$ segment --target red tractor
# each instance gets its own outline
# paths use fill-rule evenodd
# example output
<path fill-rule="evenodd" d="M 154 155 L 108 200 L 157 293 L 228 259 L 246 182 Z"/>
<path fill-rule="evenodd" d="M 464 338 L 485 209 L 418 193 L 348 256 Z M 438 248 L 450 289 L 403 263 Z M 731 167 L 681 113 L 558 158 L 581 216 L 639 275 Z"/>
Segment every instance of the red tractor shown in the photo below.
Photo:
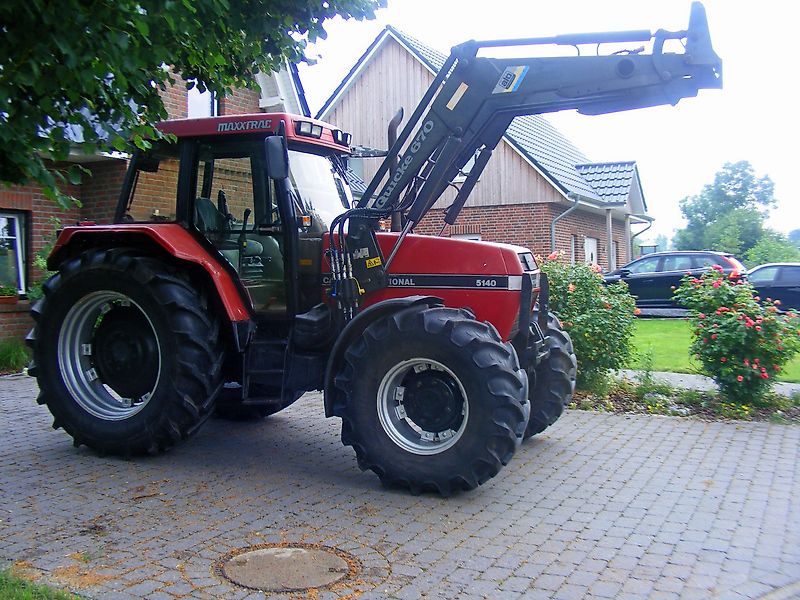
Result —
<path fill-rule="evenodd" d="M 704 88 L 721 87 L 721 63 L 711 47 L 704 10 L 695 4 L 688 31 L 635 31 L 457 45 L 386 157 L 360 202 L 354 202 L 346 178 L 351 136 L 321 121 L 287 114 L 260 114 L 165 122 L 160 129 L 171 138 L 134 155 L 121 192 L 114 225 L 68 227 L 61 232 L 48 264 L 59 272 L 44 285 L 45 297 L 32 309 L 36 324 L 29 337 L 42 402 L 76 442 L 103 452 L 126 455 L 161 451 L 192 435 L 213 412 L 267 416 L 285 408 L 309 390 L 323 391 L 325 415 L 342 417 L 342 443 L 353 446 L 361 468 L 374 470 L 384 483 L 443 494 L 474 488 L 495 475 L 511 458 L 522 441 L 558 420 L 574 389 L 576 361 L 570 339 L 548 308 L 548 284 L 528 248 L 413 234 L 413 230 L 470 159 L 475 162 L 443 220 L 452 224 L 513 117 L 569 109 L 595 114 L 675 102 Z M 513 59 L 476 57 L 479 48 L 541 44 L 594 44 L 653 40 L 652 52 L 632 51 L 609 55 Z M 685 52 L 668 53 L 664 43 L 685 40 Z M 383 232 L 377 225 L 390 217 L 397 231 Z"/>

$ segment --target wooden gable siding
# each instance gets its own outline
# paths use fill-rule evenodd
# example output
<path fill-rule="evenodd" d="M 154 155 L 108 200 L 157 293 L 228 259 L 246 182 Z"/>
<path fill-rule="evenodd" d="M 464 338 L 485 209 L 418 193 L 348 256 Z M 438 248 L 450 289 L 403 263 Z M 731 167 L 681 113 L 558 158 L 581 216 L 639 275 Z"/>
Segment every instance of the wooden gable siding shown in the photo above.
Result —
<path fill-rule="evenodd" d="M 394 38 L 389 37 L 358 74 L 353 84 L 339 99 L 332 109 L 324 116 L 325 120 L 353 134 L 353 144 L 377 148 L 387 148 L 387 124 L 401 105 L 405 111 L 404 125 L 435 76 Z M 505 141 L 500 142 L 466 206 L 480 206 L 544 202 L 557 202 L 563 198 L 562 194 L 531 166 Z M 381 163 L 379 159 L 364 160 L 364 178 L 368 183 Z M 454 192 L 448 191 L 436 206 L 445 206 L 453 200 Z"/>

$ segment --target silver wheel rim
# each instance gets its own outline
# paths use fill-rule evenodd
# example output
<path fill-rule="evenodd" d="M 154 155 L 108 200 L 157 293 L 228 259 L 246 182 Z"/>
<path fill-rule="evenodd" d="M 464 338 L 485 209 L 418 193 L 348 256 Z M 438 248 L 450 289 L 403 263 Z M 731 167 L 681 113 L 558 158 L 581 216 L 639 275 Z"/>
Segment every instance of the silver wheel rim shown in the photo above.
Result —
<path fill-rule="evenodd" d="M 469 404 L 467 395 L 461 382 L 452 370 L 437 361 L 421 358 L 414 358 L 399 363 L 387 372 L 380 384 L 377 396 L 377 406 L 379 418 L 384 431 L 395 444 L 404 450 L 417 455 L 432 455 L 440 453 L 454 446 L 462 436 L 466 428 L 469 415 Z M 448 377 L 456 386 L 462 400 L 460 408 L 461 419 L 457 429 L 450 428 L 439 431 L 428 431 L 413 420 L 409 415 L 404 405 L 406 389 L 403 382 L 410 374 L 423 372 L 427 370 L 437 371 L 439 375 Z"/>
<path fill-rule="evenodd" d="M 63 321 L 58 340 L 58 361 L 61 377 L 70 394 L 80 407 L 99 419 L 111 421 L 127 419 L 144 409 L 151 399 L 160 380 L 161 372 L 161 344 L 155 328 L 146 312 L 135 302 L 124 294 L 108 291 L 97 291 L 83 297 L 70 309 Z M 116 307 L 134 307 L 139 310 L 146 320 L 152 332 L 157 348 L 157 375 L 149 390 L 135 398 L 126 398 L 117 393 L 104 381 L 94 362 L 94 334 L 105 315 Z"/>

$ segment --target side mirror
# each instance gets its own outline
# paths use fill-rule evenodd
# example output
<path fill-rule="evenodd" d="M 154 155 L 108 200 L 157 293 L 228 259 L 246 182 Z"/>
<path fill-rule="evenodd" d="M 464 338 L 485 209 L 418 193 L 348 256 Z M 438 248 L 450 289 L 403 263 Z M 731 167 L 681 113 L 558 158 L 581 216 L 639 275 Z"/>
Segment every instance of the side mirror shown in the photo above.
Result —
<path fill-rule="evenodd" d="M 274 180 L 278 180 L 287 179 L 289 172 L 288 149 L 286 142 L 286 138 L 281 135 L 274 135 L 266 138 L 265 143 L 266 165 L 266 169 L 268 177 Z"/>
<path fill-rule="evenodd" d="M 631 273 L 630 269 L 622 268 L 619 271 L 619 276 L 622 278 L 629 276 Z"/>

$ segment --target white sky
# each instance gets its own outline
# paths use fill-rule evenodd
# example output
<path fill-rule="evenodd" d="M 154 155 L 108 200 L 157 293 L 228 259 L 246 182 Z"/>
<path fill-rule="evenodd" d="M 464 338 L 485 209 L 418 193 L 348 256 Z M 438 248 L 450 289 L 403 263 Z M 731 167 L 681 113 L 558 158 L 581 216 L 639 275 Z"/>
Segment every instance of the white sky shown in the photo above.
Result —
<path fill-rule="evenodd" d="M 548 119 L 593 161 L 637 160 L 648 209 L 657 222 L 643 237 L 650 240 L 659 233 L 671 237 L 675 229 L 684 226 L 678 205 L 680 198 L 698 193 L 726 161 L 750 160 L 759 175 L 769 175 L 775 183 L 775 196 L 780 203 L 767 224 L 784 233 L 800 227 L 800 199 L 796 190 L 800 175 L 800 119 L 797 108 L 800 97 L 800 63 L 796 41 L 800 33 L 800 4 L 792 0 L 705 0 L 713 46 L 723 61 L 724 90 L 702 90 L 697 98 L 685 98 L 675 107 L 659 107 L 608 115 L 586 117 L 573 112 L 548 115 Z M 385 25 L 390 24 L 446 54 L 451 46 L 467 40 L 546 36 L 566 33 L 642 29 L 684 30 L 689 22 L 690 0 L 490 0 L 389 0 L 389 7 L 378 11 L 377 20 L 360 22 L 336 20 L 327 23 L 328 39 L 311 47 L 308 56 L 320 55 L 316 66 L 301 66 L 301 76 L 313 115 Z M 414 107 L 405 107 L 407 115 Z"/>

